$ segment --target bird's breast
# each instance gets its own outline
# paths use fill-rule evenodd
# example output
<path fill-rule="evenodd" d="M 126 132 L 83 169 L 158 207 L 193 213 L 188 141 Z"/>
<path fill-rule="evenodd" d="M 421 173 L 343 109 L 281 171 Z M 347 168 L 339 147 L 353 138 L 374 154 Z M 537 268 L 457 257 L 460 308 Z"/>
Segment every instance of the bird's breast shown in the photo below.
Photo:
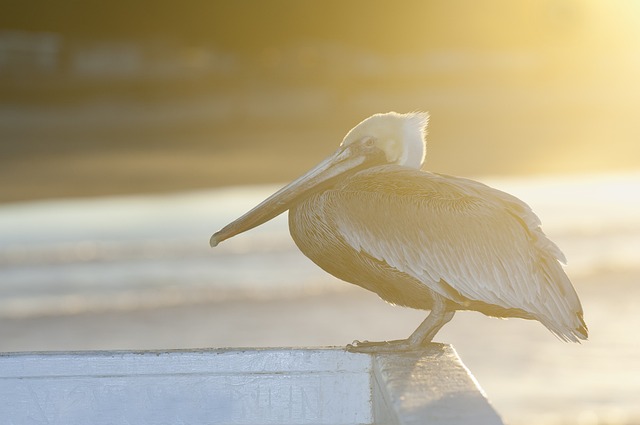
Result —
<path fill-rule="evenodd" d="M 385 262 L 375 258 L 363 250 L 356 250 L 347 242 L 343 232 L 358 232 L 358 228 L 345 229 L 337 225 L 335 203 L 339 199 L 337 188 L 312 195 L 289 210 L 289 227 L 292 238 L 302 253 L 327 272 L 340 279 L 357 285 L 376 293 L 383 299 L 393 304 L 428 310 L 433 302 L 430 289 L 414 278 L 393 268 Z M 366 226 L 367 216 L 350 218 L 362 221 L 363 226 Z"/>

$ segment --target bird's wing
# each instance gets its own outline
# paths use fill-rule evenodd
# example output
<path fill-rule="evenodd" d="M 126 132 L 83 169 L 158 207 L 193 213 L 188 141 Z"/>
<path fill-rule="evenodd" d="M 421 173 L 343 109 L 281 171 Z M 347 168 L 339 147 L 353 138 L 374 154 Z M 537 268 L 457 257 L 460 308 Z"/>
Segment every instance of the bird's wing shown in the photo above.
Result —
<path fill-rule="evenodd" d="M 576 315 L 581 315 L 581 307 L 576 293 L 558 261 L 564 261 L 563 253 L 541 232 L 539 219 L 525 203 L 510 195 L 471 180 L 423 172 L 396 166 L 384 166 L 360 172 L 331 192 L 325 201 L 334 203 L 330 209 L 335 213 L 334 220 L 345 241 L 355 249 L 366 253 L 419 280 L 444 297 L 460 302 L 442 282 L 446 283 L 465 298 L 508 308 L 517 308 L 532 314 L 563 339 L 574 339 L 561 329 L 551 329 L 556 322 L 560 328 L 578 328 Z"/>

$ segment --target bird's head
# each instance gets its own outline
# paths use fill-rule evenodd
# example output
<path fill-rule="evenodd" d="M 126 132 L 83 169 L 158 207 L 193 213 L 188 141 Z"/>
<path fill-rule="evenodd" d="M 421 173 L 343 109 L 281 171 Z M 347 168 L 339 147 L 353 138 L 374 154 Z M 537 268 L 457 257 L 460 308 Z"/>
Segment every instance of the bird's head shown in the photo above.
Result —
<path fill-rule="evenodd" d="M 402 114 L 394 112 L 376 114 L 364 120 L 348 132 L 341 144 L 341 148 L 361 144 L 368 144 L 372 147 L 381 150 L 384 154 L 387 163 L 419 169 L 423 164 L 426 153 L 426 130 L 428 122 L 428 114 L 421 112 Z"/>
<path fill-rule="evenodd" d="M 428 117 L 426 113 L 414 113 L 402 114 L 390 112 L 383 114 L 376 114 L 366 119 L 349 131 L 336 151 L 323 161 L 305 174 L 281 189 L 254 208 L 213 235 L 210 241 L 211 246 L 215 246 L 222 241 L 259 225 L 275 217 L 303 200 L 312 193 L 326 189 L 339 181 L 362 170 L 376 166 L 392 164 L 419 169 L 424 161 L 426 150 L 425 136 Z"/>

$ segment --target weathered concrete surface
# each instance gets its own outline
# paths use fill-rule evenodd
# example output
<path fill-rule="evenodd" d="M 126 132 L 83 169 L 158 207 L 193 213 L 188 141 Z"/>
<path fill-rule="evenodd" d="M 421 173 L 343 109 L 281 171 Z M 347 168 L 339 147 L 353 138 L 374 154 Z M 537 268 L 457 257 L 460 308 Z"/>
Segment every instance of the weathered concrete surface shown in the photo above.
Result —
<path fill-rule="evenodd" d="M 446 345 L 433 344 L 421 352 L 378 355 L 353 354 L 337 348 L 317 348 L 235 349 L 183 351 L 9 353 L 0 355 L 0 416 L 8 424 L 152 424 L 328 424 L 501 424 L 501 421 L 451 347 Z"/>

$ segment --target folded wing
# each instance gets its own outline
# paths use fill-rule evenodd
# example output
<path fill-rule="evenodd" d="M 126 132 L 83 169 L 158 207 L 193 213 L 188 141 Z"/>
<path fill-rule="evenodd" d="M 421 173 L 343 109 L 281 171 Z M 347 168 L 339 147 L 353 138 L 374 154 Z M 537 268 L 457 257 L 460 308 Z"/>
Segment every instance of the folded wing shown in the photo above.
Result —
<path fill-rule="evenodd" d="M 345 241 L 355 249 L 366 253 L 419 280 L 441 295 L 460 303 L 460 297 L 506 308 L 517 308 L 531 314 L 563 340 L 585 339 L 587 331 L 582 318 L 582 309 L 577 295 L 559 262 L 565 260 L 561 250 L 542 233 L 539 219 L 525 203 L 510 195 L 471 180 L 419 171 L 397 166 L 383 166 L 361 172 L 334 190 L 329 191 L 325 200 L 334 204 L 328 209 L 335 213 L 334 220 Z M 442 286 L 442 280 L 459 293 L 454 296 Z"/>

